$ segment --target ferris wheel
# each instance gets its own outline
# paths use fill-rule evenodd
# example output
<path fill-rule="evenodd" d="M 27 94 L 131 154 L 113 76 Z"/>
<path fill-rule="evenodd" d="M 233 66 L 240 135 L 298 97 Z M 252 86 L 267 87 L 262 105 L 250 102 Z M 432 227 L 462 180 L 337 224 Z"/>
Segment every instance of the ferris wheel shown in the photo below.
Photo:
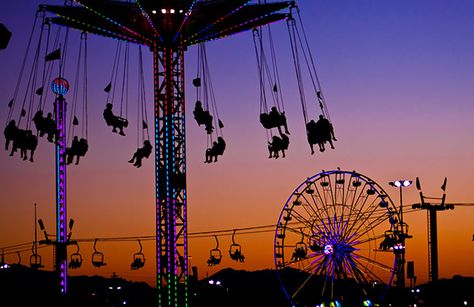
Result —
<path fill-rule="evenodd" d="M 398 231 L 398 212 L 390 198 L 382 188 L 370 178 L 355 172 L 337 170 L 320 172 L 300 184 L 288 199 L 281 212 L 277 225 L 274 244 L 274 253 L 275 263 L 283 291 L 293 306 L 372 306 L 373 302 L 381 299 L 391 283 L 396 271 L 396 253 L 404 247 Z"/>

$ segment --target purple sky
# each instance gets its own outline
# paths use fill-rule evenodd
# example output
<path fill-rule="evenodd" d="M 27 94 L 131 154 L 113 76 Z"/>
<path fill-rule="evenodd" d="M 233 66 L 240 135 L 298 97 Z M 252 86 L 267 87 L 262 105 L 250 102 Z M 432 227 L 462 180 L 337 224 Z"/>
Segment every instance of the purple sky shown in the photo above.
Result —
<path fill-rule="evenodd" d="M 287 34 L 284 22 L 272 26 L 291 136 L 287 159 L 267 160 L 266 135 L 259 122 L 258 77 L 251 32 L 207 44 L 208 56 L 219 112 L 225 125 L 223 132 L 228 145 L 224 155 L 217 164 L 203 164 L 206 139 L 203 128 L 198 128 L 190 113 L 196 98 L 190 81 L 196 73 L 196 47 L 191 47 L 186 54 L 187 158 L 190 232 L 274 224 L 288 196 L 305 179 L 324 169 L 353 169 L 370 177 L 382 185 L 398 204 L 398 193 L 386 184 L 391 180 L 420 177 L 426 193 L 438 196 L 443 177 L 448 176 L 448 202 L 474 202 L 472 183 L 474 146 L 474 2 L 467 0 L 378 1 L 374 0 L 300 0 L 299 5 L 338 140 L 335 151 L 329 150 L 311 156 L 306 139 Z M 125 138 L 111 133 L 101 116 L 107 97 L 102 90 L 109 81 L 116 42 L 104 38 L 89 36 L 89 152 L 78 167 L 69 167 L 68 188 L 69 216 L 76 219 L 74 236 L 81 238 L 135 235 L 150 235 L 154 233 L 154 177 L 152 159 L 144 161 L 144 167 L 138 170 L 126 163 L 136 148 L 136 98 L 131 98 L 129 109 L 131 122 Z M 26 163 L 3 152 L 0 156 L 0 207 L 0 246 L 31 241 L 33 234 L 33 202 L 39 203 L 38 211 L 52 233 L 54 225 L 54 148 L 41 138 L 35 163 Z M 10 45 L 0 52 L 0 120 L 5 124 L 8 102 L 12 96 L 36 8 L 42 1 L 17 0 L 3 3 L 0 19 L 13 33 Z M 472 241 L 474 209 L 464 207 L 439 215 L 440 254 L 440 277 L 450 277 L 455 274 L 474 276 L 471 254 L 474 250 Z M 235 264 L 226 259 L 221 267 L 210 269 L 204 266 L 210 249 L 214 246 L 213 238 L 190 239 L 190 255 L 203 274 L 228 266 L 250 270 L 273 267 L 272 250 L 273 234 L 241 236 L 241 243 L 247 254 L 246 264 Z M 129 272 L 129 260 L 137 245 L 103 243 L 103 248 L 109 252 L 110 265 L 97 272 L 88 265 L 76 273 L 109 275 L 114 271 L 125 277 L 153 281 L 153 242 L 146 242 L 144 251 L 150 261 L 144 272 Z M 407 245 L 407 260 L 415 260 L 419 281 L 426 281 L 426 220 L 424 212 L 410 213 L 406 218 L 414 237 Z M 145 55 L 148 104 L 151 111 L 151 55 Z M 406 203 L 420 202 L 413 186 L 405 190 L 404 199 Z M 320 113 L 313 103 L 309 113 L 313 117 Z M 91 244 L 81 247 L 89 260 Z M 115 260 L 111 253 L 119 248 L 123 254 Z M 133 48 L 132 63 L 138 62 Z M 225 246 L 231 241 L 228 237 L 222 239 Z M 132 64 L 132 75 L 136 74 L 136 64 Z M 43 251 L 44 257 L 49 259 L 50 251 Z M 136 77 L 131 77 L 131 83 L 135 85 Z M 48 4 L 62 3 L 50 0 Z"/>

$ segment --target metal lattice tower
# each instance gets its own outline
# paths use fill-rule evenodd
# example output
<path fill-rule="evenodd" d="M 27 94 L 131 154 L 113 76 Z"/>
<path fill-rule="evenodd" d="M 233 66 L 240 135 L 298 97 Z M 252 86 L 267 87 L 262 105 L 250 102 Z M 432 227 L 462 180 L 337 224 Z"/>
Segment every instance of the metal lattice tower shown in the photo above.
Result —
<path fill-rule="evenodd" d="M 428 268 L 429 282 L 438 282 L 438 247 L 437 224 L 437 212 L 440 211 L 451 210 L 455 208 L 454 204 L 445 204 L 447 178 L 445 178 L 441 188 L 443 191 L 443 197 L 430 197 L 424 196 L 421 190 L 421 185 L 419 180 L 417 177 L 416 182 L 417 188 L 420 195 L 421 203 L 412 205 L 412 209 L 422 209 L 427 210 L 427 223 L 428 245 Z M 435 204 L 424 201 L 426 200 L 433 200 L 441 202 L 439 204 Z"/>
<path fill-rule="evenodd" d="M 45 10 L 57 15 L 51 22 L 96 34 L 148 46 L 153 52 L 154 68 L 155 160 L 156 190 L 156 233 L 158 306 L 188 306 L 188 256 L 187 233 L 185 122 L 184 63 L 184 53 L 188 46 L 233 35 L 250 29 L 286 18 L 287 14 L 278 12 L 293 5 L 293 1 L 288 1 L 258 4 L 247 0 L 147 0 L 125 1 L 99 0 L 75 0 L 76 6 L 58 6 L 46 5 L 42 6 Z"/>
<path fill-rule="evenodd" d="M 56 271 L 59 271 L 60 285 L 60 291 L 62 293 L 67 291 L 67 251 L 66 247 L 67 237 L 66 187 L 66 163 L 65 159 L 66 141 L 66 105 L 65 100 L 61 94 L 55 99 L 56 119 L 58 134 L 56 145 L 56 199 L 56 211 L 57 219 L 56 232 L 55 261 Z"/>

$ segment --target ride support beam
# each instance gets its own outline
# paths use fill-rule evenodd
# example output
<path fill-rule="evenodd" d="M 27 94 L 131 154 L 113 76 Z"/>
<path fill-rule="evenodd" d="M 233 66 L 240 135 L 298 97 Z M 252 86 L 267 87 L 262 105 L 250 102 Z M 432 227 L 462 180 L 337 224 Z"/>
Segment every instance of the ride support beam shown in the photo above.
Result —
<path fill-rule="evenodd" d="M 157 300 L 158 306 L 169 307 L 181 307 L 188 306 L 188 271 L 186 189 L 185 132 L 184 79 L 184 50 L 180 43 L 159 44 L 158 39 L 154 43 L 153 51 L 154 67 L 154 103 L 155 125 L 155 167 L 156 189 L 156 221 L 157 293 Z"/>
<path fill-rule="evenodd" d="M 432 208 L 429 212 L 429 230 L 428 234 L 429 238 L 428 237 L 429 250 L 431 261 L 428 263 L 430 264 L 429 271 L 429 282 L 438 282 L 438 250 L 437 227 L 437 210 Z"/>
<path fill-rule="evenodd" d="M 67 237 L 66 184 L 66 160 L 65 153 L 67 144 L 66 143 L 66 102 L 63 95 L 58 95 L 55 101 L 55 116 L 57 133 L 55 150 L 56 168 L 56 233 L 55 256 L 55 269 L 58 275 L 59 281 L 60 293 L 64 294 L 67 293 Z"/>

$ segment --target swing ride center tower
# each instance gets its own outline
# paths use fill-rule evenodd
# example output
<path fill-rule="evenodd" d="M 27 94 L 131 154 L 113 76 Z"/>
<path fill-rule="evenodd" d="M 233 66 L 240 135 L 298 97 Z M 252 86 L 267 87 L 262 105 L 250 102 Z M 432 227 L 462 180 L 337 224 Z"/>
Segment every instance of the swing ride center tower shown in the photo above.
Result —
<path fill-rule="evenodd" d="M 56 16 L 48 19 L 53 23 L 83 31 L 147 46 L 153 51 L 154 83 L 154 108 L 156 203 L 156 250 L 157 300 L 158 306 L 188 306 L 188 257 L 187 224 L 185 124 L 185 99 L 184 54 L 188 46 L 226 37 L 286 18 L 288 14 L 279 12 L 293 5 L 293 1 L 251 3 L 247 0 L 136 0 L 132 1 L 102 0 L 74 0 L 75 4 L 62 6 L 48 5 L 40 6 Z"/>

